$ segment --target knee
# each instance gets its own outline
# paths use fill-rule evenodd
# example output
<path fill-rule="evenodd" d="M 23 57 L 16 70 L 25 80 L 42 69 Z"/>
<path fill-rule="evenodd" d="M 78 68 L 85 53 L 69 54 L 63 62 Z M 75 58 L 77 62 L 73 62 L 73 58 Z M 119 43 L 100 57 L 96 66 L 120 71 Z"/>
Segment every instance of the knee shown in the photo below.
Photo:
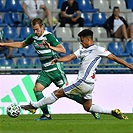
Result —
<path fill-rule="evenodd" d="M 124 23 L 123 25 L 122 23 L 121 28 L 125 28 L 126 30 L 126 27 Z"/>
<path fill-rule="evenodd" d="M 60 21 L 61 23 L 61 27 L 65 27 L 66 19 L 62 17 Z"/>
<path fill-rule="evenodd" d="M 66 18 L 65 17 L 61 17 L 61 21 L 64 22 L 66 21 Z"/>
<path fill-rule="evenodd" d="M 39 88 L 35 86 L 33 89 L 34 93 L 35 92 L 39 91 Z"/>
<path fill-rule="evenodd" d="M 84 23 L 84 19 L 83 18 L 79 18 L 78 23 L 81 24 L 79 25 L 83 27 Z"/>
<path fill-rule="evenodd" d="M 45 87 L 40 84 L 36 84 L 33 89 L 34 92 L 41 91 L 43 91 Z"/>

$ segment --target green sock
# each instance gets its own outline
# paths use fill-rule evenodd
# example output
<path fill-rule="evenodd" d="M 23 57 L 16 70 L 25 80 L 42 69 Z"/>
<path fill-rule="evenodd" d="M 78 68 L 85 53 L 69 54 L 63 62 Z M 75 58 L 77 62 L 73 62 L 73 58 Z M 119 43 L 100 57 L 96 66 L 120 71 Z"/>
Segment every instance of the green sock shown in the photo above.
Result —
<path fill-rule="evenodd" d="M 43 93 L 41 92 L 43 91 L 36 91 L 38 92 L 34 92 L 37 100 L 38 101 L 44 97 Z M 48 108 L 47 105 L 45 105 L 41 107 L 41 109 L 44 115 L 45 114 L 49 114 Z"/>
<path fill-rule="evenodd" d="M 82 100 L 80 96 L 78 95 L 71 95 L 67 96 L 68 98 L 73 100 L 79 103 L 80 104 L 82 104 Z"/>

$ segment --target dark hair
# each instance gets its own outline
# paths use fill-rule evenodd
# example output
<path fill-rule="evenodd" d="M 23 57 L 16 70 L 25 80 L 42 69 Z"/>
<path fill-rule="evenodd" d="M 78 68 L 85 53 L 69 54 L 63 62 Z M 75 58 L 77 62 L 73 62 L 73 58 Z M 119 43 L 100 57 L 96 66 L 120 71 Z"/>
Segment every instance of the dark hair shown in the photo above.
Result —
<path fill-rule="evenodd" d="M 114 13 L 115 9 L 116 9 L 120 10 L 118 6 L 116 6 L 113 8 L 112 15 L 114 18 Z"/>
<path fill-rule="evenodd" d="M 80 32 L 79 32 L 78 36 L 81 37 L 81 36 L 84 37 L 90 36 L 93 40 L 93 32 L 89 29 L 85 29 L 83 30 Z"/>
<path fill-rule="evenodd" d="M 115 9 L 119 9 L 120 10 L 118 6 L 115 6 L 113 9 L 113 13 Z"/>
<path fill-rule="evenodd" d="M 31 23 L 32 27 L 33 26 L 37 24 L 39 24 L 41 28 L 42 24 L 43 26 L 43 21 L 39 18 L 34 18 Z"/>

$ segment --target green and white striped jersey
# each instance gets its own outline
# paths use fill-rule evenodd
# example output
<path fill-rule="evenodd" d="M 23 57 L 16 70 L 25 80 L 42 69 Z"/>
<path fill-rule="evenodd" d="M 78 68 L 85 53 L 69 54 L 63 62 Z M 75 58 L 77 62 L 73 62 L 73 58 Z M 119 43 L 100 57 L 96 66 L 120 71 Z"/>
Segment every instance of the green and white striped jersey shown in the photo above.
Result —
<path fill-rule="evenodd" d="M 57 56 L 56 52 L 50 49 L 44 47 L 43 45 L 43 41 L 45 40 L 49 43 L 50 43 L 51 46 L 55 46 L 55 47 L 59 44 L 61 43 L 56 39 L 56 38 L 51 32 L 45 31 L 42 36 L 39 37 L 34 34 L 29 35 L 24 42 L 25 42 L 27 46 L 28 45 L 32 44 L 33 45 L 35 49 L 38 54 L 39 57 L 42 64 L 42 69 L 48 71 L 52 71 L 57 69 L 57 64 L 51 64 L 52 59 L 56 58 Z"/>

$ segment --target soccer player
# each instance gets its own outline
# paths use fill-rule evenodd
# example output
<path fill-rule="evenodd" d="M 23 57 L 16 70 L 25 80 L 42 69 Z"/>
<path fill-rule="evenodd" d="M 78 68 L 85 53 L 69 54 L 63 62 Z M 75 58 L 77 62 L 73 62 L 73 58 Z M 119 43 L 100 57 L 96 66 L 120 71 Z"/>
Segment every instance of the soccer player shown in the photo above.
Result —
<path fill-rule="evenodd" d="M 67 79 L 64 72 L 62 64 L 60 63 L 51 64 L 51 62 L 54 58 L 58 57 L 57 56 L 56 52 L 60 52 L 65 53 L 66 51 L 62 45 L 56 38 L 52 33 L 44 30 L 44 26 L 42 20 L 39 18 L 35 18 L 32 22 L 32 27 L 34 31 L 34 33 L 28 36 L 27 39 L 22 42 L 4 43 L 0 43 L 0 46 L 5 46 L 10 47 L 21 48 L 31 44 L 33 44 L 42 64 L 42 70 L 37 78 L 34 88 L 34 92 L 37 100 L 38 101 L 44 97 L 42 91 L 46 88 L 53 82 L 56 86 L 60 88 L 66 84 L 68 83 Z M 41 108 L 43 115 L 39 118 L 36 120 L 49 120 L 51 119 L 51 115 L 50 115 L 48 110 L 47 105 L 43 106 Z M 79 103 L 81 103 L 81 99 L 78 95 L 74 97 L 71 97 L 71 99 L 73 99 Z M 92 112 L 93 115 L 96 119 L 100 117 L 99 116 L 97 113 L 96 115 Z M 46 45 L 46 47 L 43 46 Z"/>
<path fill-rule="evenodd" d="M 87 29 L 86 29 L 82 31 L 77 35 L 80 37 L 80 42 L 83 47 L 84 48 L 79 49 L 75 52 L 72 54 L 59 58 L 53 59 L 52 64 L 59 62 L 67 62 L 72 60 L 76 58 L 80 58 L 81 60 L 80 67 L 77 79 L 71 83 L 62 88 L 59 89 L 53 92 L 50 96 L 43 98 L 39 101 L 35 103 L 31 103 L 28 105 L 21 105 L 21 108 L 27 110 L 32 111 L 34 110 L 35 112 L 37 108 L 46 105 L 51 104 L 58 100 L 59 98 L 71 95 L 80 95 L 82 98 L 82 104 L 84 108 L 87 112 L 95 112 L 99 113 L 110 114 L 117 118 L 122 119 L 128 119 L 127 116 L 122 113 L 121 112 L 119 109 L 112 110 L 108 109 L 106 109 L 97 105 L 92 104 L 92 92 L 94 88 L 95 82 L 95 70 L 100 62 L 101 58 L 103 57 L 107 57 L 107 58 L 125 66 L 133 70 L 133 66 L 132 65 L 117 57 L 104 48 L 99 46 L 96 46 L 93 41 L 93 33 L 91 30 Z"/>

